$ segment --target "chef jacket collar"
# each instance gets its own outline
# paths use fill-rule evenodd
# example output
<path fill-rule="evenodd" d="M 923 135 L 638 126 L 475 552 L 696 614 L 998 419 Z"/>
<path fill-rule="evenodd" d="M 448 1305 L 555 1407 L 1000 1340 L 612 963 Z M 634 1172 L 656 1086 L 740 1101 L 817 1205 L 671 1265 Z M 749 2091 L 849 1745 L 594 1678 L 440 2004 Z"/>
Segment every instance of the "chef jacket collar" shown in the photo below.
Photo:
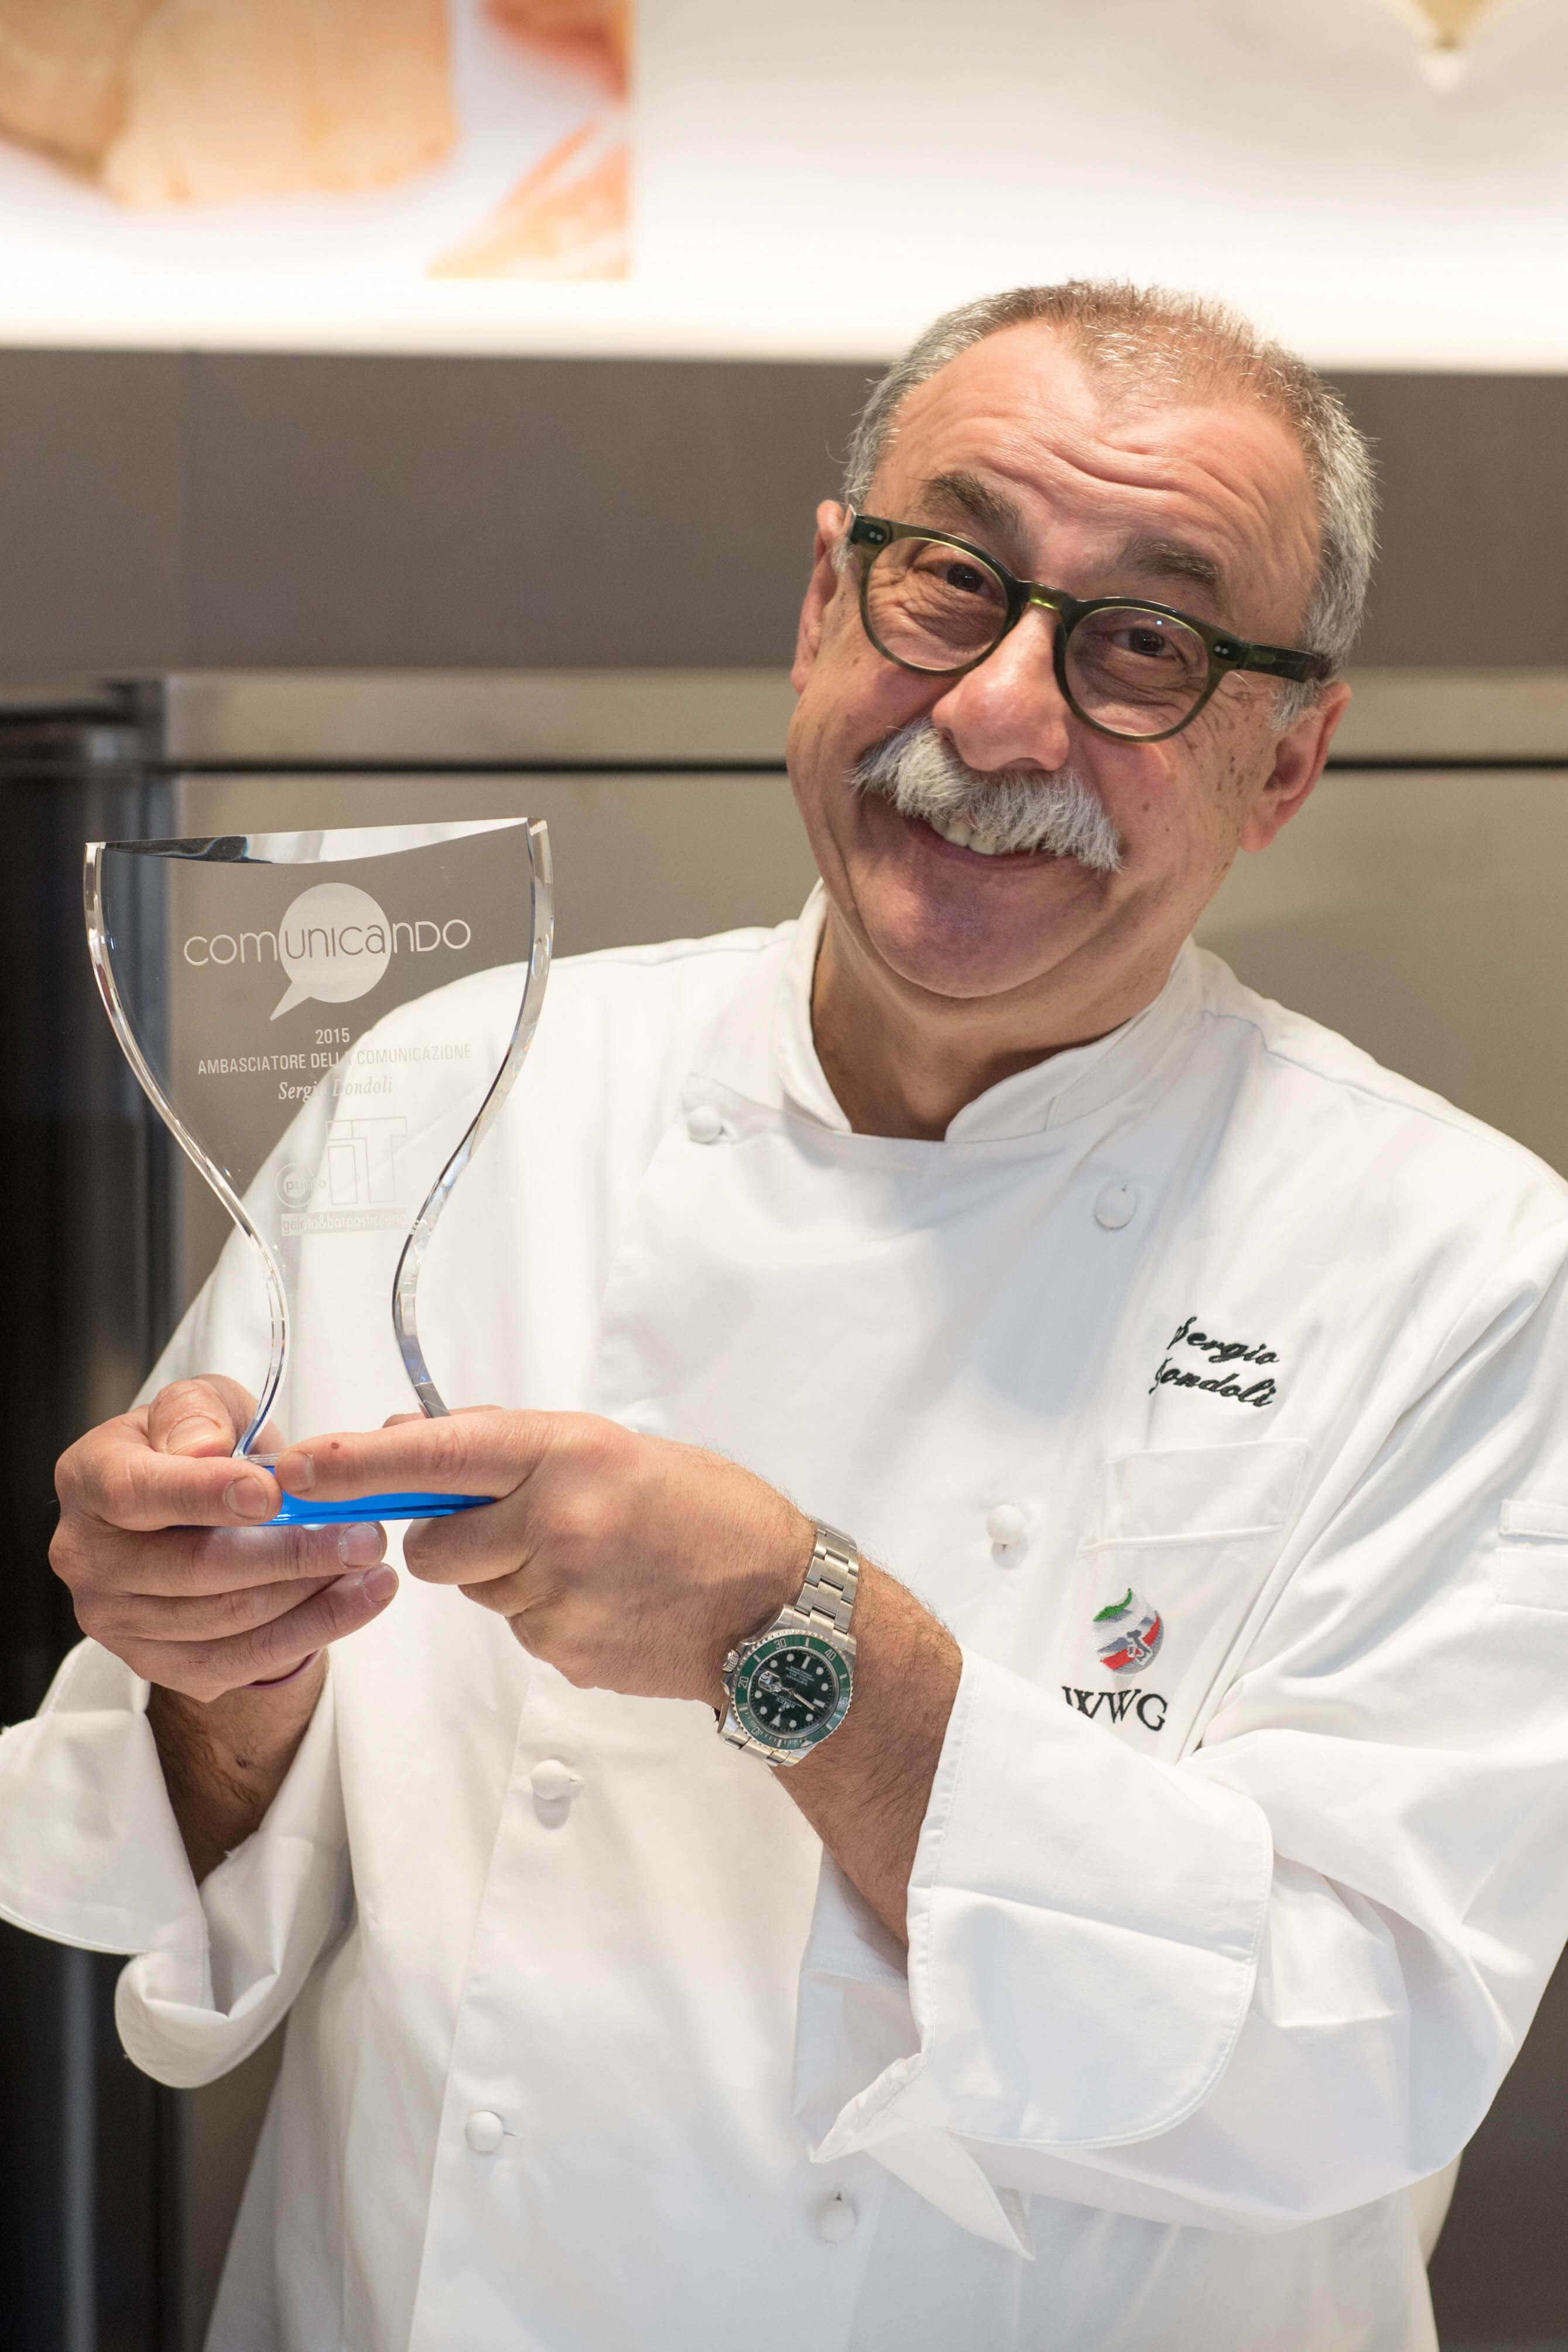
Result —
<path fill-rule="evenodd" d="M 1197 1009 L 1201 989 L 1197 953 L 1189 940 L 1179 951 L 1161 994 L 1134 1018 L 1098 1040 L 1061 1052 L 992 1086 L 961 1109 L 946 1130 L 946 1142 L 979 1143 L 1017 1139 L 1057 1128 L 1097 1110 L 1124 1094 L 1152 1070 Z M 810 1021 L 810 992 L 828 903 L 821 882 L 817 883 L 788 944 L 782 975 L 773 966 L 775 991 L 770 1030 L 772 1086 L 786 1108 L 831 1130 L 849 1133 L 849 1121 L 832 1093 L 817 1055 Z M 762 1043 L 757 1028 L 744 1020 L 726 1041 L 736 1052 L 732 1066 L 714 1070 L 755 1100 L 762 1074 L 742 1040 L 747 1029 L 754 1046 Z"/>

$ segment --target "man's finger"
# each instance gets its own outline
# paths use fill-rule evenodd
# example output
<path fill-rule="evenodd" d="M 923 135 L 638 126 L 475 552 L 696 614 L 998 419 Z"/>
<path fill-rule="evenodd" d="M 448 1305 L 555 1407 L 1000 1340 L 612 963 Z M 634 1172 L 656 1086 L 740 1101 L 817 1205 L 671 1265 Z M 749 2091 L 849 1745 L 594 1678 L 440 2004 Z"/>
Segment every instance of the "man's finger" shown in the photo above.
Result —
<path fill-rule="evenodd" d="M 83 1632 L 117 1654 L 131 1643 L 208 1643 L 255 1631 L 285 1615 L 333 1583 L 343 1570 L 335 1568 L 332 1574 L 272 1585 L 250 1586 L 217 1593 L 183 1597 L 120 1592 L 91 1595 L 78 1608 Z"/>
<path fill-rule="evenodd" d="M 465 1599 L 501 1616 L 520 1629 L 543 1604 L 525 1571 L 458 1585 L 457 1589 Z"/>
<path fill-rule="evenodd" d="M 404 1531 L 404 1566 L 422 1581 L 462 1587 L 481 1585 L 527 1570 L 528 1552 L 527 1497 L 516 1495 L 497 1499 L 492 1507 L 456 1513 L 451 1517 L 414 1522 Z"/>
<path fill-rule="evenodd" d="M 532 1475 L 551 1444 L 557 1416 L 486 1408 L 435 1419 L 421 1417 L 374 1432 L 343 1433 L 303 1440 L 287 1448 L 275 1465 L 277 1480 L 287 1493 L 328 1504 L 374 1493 L 421 1491 L 502 1496 Z"/>
<path fill-rule="evenodd" d="M 336 1528 L 183 1528 L 166 1531 L 161 1539 L 112 1528 L 95 1528 L 80 1546 L 79 1571 L 70 1535 L 64 1532 L 56 1556 L 58 1570 L 78 1594 L 94 1591 L 161 1599 L 197 1600 L 335 1577 L 378 1564 L 385 1550 L 384 1530 L 371 1522 Z"/>
<path fill-rule="evenodd" d="M 191 1454 L 231 1453 L 255 1414 L 255 1400 L 243 1386 L 223 1375 L 215 1374 L 175 1381 L 159 1391 L 147 1408 L 147 1441 L 155 1452 Z"/>
<path fill-rule="evenodd" d="M 267 1470 L 223 1453 L 198 1454 L 153 1451 L 137 1416 L 127 1415 L 90 1432 L 63 1456 L 57 1475 L 62 1507 L 88 1513 L 112 1527 L 141 1531 L 192 1527 L 234 1527 L 259 1524 L 274 1517 L 282 1501 L 277 1483 Z"/>
<path fill-rule="evenodd" d="M 128 1661 L 141 1676 L 206 1700 L 250 1683 L 275 1680 L 289 1673 L 315 1652 L 361 1629 L 384 1610 L 397 1591 L 398 1580 L 392 1568 L 382 1565 L 337 1580 L 283 1615 L 252 1631 L 208 1643 L 145 1642 L 128 1645 Z"/>

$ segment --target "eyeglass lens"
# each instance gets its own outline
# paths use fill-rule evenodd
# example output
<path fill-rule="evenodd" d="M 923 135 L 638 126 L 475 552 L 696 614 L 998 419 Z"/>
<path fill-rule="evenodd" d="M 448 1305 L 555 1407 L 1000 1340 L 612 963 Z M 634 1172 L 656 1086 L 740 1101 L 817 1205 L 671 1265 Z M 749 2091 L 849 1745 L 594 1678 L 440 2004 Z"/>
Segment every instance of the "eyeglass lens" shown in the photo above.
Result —
<path fill-rule="evenodd" d="M 889 656 L 917 669 L 939 672 L 957 670 L 985 657 L 1000 640 L 1007 624 L 1008 594 L 1001 578 L 965 552 L 932 540 L 897 540 L 876 555 L 865 578 L 865 610 L 872 639 Z M 1082 617 L 1067 640 L 1065 662 L 1070 689 L 1083 716 L 1114 733 L 1135 739 L 1159 735 L 1182 723 L 1200 701 L 1209 676 L 1209 653 L 1202 639 L 1185 625 L 1142 607 L 1109 607 Z"/>

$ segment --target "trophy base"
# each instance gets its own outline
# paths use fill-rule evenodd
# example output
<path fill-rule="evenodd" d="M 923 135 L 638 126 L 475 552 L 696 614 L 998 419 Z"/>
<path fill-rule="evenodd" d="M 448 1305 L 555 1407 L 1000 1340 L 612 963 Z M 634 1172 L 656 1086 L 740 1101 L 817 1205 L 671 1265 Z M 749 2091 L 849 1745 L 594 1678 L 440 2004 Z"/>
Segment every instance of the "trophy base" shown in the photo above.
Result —
<path fill-rule="evenodd" d="M 318 1527 L 369 1522 L 393 1522 L 447 1517 L 492 1503 L 497 1497 L 410 1492 L 361 1496 L 330 1506 L 315 1502 L 309 1497 L 286 1496 L 282 1507 L 267 1526 Z"/>

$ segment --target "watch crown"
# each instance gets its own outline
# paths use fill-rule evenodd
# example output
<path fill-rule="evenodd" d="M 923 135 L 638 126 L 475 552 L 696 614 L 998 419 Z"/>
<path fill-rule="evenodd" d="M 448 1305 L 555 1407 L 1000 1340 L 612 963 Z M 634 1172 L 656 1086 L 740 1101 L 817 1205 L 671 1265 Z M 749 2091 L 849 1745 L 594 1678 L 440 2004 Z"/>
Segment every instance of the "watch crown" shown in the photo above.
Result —
<path fill-rule="evenodd" d="M 733 1673 L 738 1664 L 739 1656 L 738 1649 L 731 1649 L 725 1657 L 721 1669 L 721 1675 L 727 1676 Z"/>

